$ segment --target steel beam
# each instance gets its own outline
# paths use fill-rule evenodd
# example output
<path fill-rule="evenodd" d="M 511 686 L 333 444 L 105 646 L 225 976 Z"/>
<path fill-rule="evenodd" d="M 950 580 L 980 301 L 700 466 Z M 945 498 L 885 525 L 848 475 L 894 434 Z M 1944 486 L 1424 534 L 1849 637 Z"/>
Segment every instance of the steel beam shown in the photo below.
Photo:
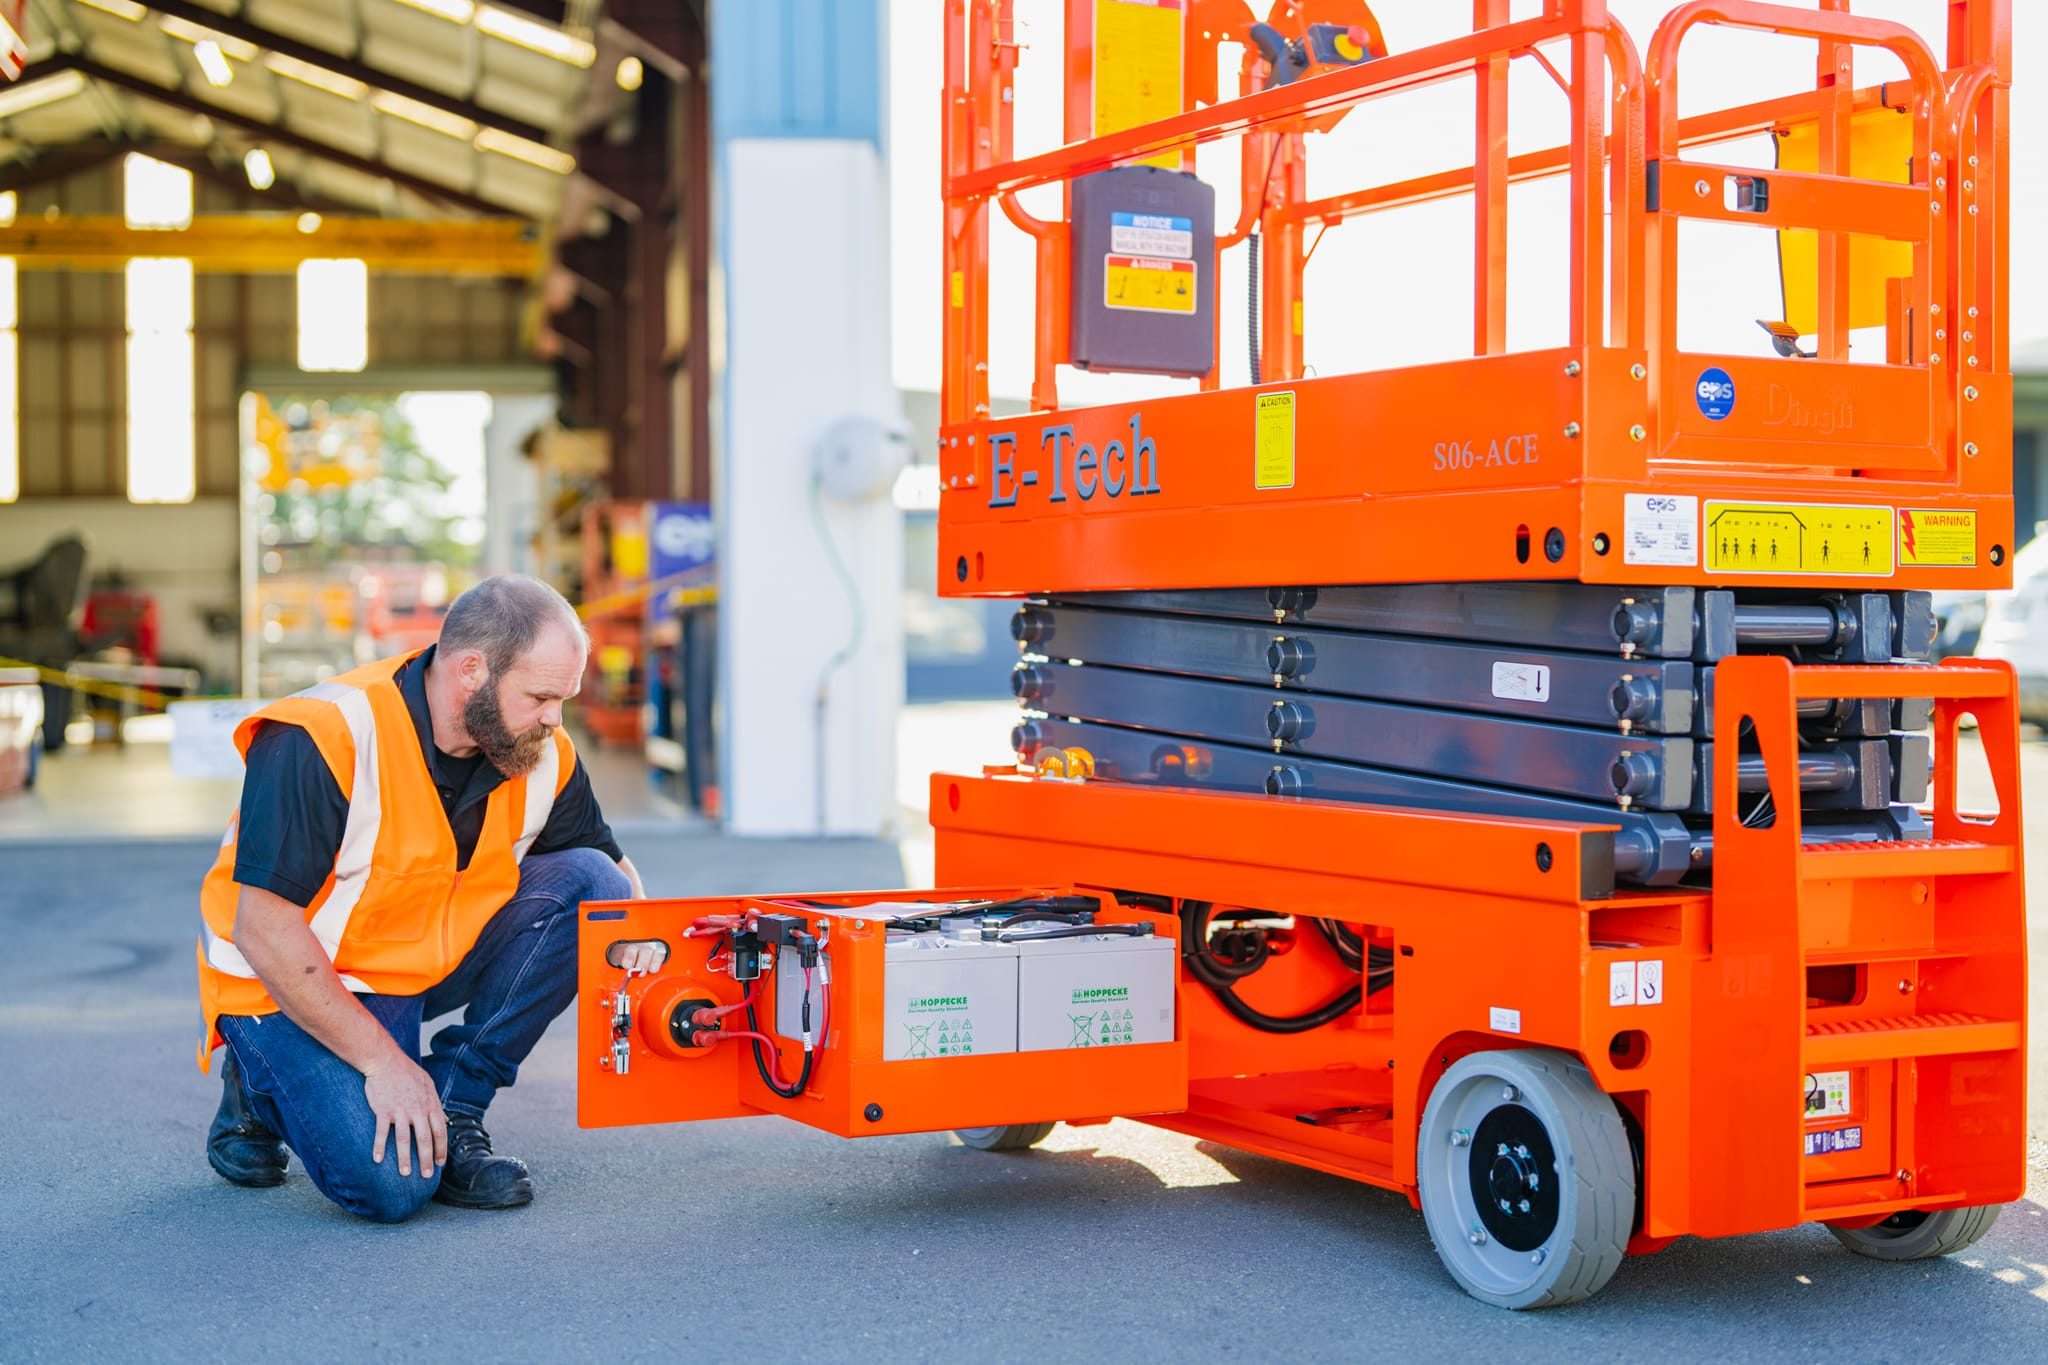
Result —
<path fill-rule="evenodd" d="M 220 33 L 262 49 L 320 67 L 363 84 L 474 122 L 480 127 L 490 128 L 538 143 L 547 143 L 548 131 L 540 126 L 487 110 L 474 103 L 416 83 L 356 60 L 186 0 L 141 0 L 149 9 Z"/>
<path fill-rule="evenodd" d="M 322 216 L 318 229 L 306 233 L 287 215 L 217 215 L 197 217 L 188 229 L 146 230 L 129 228 L 118 216 L 28 217 L 0 229 L 0 255 L 13 255 L 23 270 L 118 270 L 135 257 L 174 256 L 191 260 L 199 273 L 288 274 L 307 258 L 362 258 L 373 272 L 527 278 L 539 271 L 544 257 L 528 223 L 508 219 L 430 221 Z"/>

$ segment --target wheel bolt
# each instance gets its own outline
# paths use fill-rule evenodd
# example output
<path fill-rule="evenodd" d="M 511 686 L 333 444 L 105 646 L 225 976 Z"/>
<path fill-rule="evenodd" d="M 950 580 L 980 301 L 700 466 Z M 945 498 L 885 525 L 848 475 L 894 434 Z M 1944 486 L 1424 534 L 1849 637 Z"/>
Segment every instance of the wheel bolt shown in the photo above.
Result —
<path fill-rule="evenodd" d="M 1502 1096 L 1503 1101 L 1512 1102 L 1519 1098 L 1519 1091 L 1512 1085 L 1508 1085 L 1503 1087 Z"/>
<path fill-rule="evenodd" d="M 1479 1226 L 1474 1226 L 1468 1237 L 1470 1244 L 1477 1246 L 1484 1245 L 1488 1239 L 1486 1233 Z"/>
<path fill-rule="evenodd" d="M 1531 1253 L 1530 1259 L 1532 1264 L 1541 1266 L 1546 1259 L 1546 1252 L 1540 1248 Z"/>
<path fill-rule="evenodd" d="M 1524 1199 L 1519 1202 L 1518 1207 L 1519 1211 L 1525 1214 L 1531 1211 L 1531 1201 Z"/>
<path fill-rule="evenodd" d="M 1449 1139 L 1452 1146 L 1457 1147 L 1466 1147 L 1470 1145 L 1472 1138 L 1470 1130 L 1459 1129 L 1451 1131 Z"/>

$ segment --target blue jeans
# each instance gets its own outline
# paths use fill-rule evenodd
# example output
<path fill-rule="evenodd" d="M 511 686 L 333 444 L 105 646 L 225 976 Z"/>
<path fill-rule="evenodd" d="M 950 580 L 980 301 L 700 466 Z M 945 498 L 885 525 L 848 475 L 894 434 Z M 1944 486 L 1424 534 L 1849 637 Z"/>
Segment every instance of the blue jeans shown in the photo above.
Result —
<path fill-rule="evenodd" d="M 497 1090 L 513 1084 L 520 1064 L 576 993 L 577 908 L 583 900 L 626 899 L 631 889 L 623 872 L 601 851 L 585 848 L 525 858 L 517 893 L 493 918 L 455 972 L 422 995 L 356 997 L 408 1055 L 417 1056 L 423 1020 L 463 1007 L 461 1020 L 437 1032 L 422 1066 L 435 1083 L 445 1110 L 482 1116 Z M 370 1160 L 376 1125 L 359 1072 L 280 1012 L 262 1016 L 222 1016 L 218 1026 L 238 1059 L 253 1114 L 286 1141 L 319 1191 L 350 1212 L 385 1223 L 404 1220 L 431 1198 L 439 1184 L 440 1168 L 429 1177 L 415 1154 L 410 1177 L 397 1171 L 398 1140 L 388 1141 L 383 1163 Z"/>

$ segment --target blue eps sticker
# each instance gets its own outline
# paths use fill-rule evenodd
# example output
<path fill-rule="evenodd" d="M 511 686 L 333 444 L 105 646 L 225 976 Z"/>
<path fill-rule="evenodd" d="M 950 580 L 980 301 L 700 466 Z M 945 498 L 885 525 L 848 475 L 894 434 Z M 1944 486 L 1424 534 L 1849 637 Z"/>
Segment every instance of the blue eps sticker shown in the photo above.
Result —
<path fill-rule="evenodd" d="M 1864 1132 L 1861 1126 L 1803 1133 L 1804 1153 L 1808 1157 L 1860 1150 L 1863 1145 Z"/>
<path fill-rule="evenodd" d="M 1735 404 L 1736 391 L 1733 379 L 1725 370 L 1718 367 L 1710 367 L 1700 374 L 1696 387 L 1696 402 L 1701 412 L 1711 420 L 1719 421 L 1729 416 Z"/>

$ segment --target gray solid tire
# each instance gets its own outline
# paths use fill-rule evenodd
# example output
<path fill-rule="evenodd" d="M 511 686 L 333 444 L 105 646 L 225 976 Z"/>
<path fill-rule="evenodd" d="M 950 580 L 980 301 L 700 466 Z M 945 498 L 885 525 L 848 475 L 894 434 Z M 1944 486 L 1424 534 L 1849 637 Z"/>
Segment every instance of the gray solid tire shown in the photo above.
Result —
<path fill-rule="evenodd" d="M 1550 1048 L 1472 1053 L 1452 1065 L 1432 1090 L 1418 1133 L 1418 1183 L 1428 1233 L 1447 1271 L 1470 1295 L 1495 1306 L 1516 1310 L 1569 1304 L 1587 1298 L 1604 1286 L 1621 1264 L 1635 1217 L 1636 1176 L 1628 1138 L 1618 1108 L 1576 1059 Z M 1490 1114 L 1518 1107 L 1539 1123 L 1554 1152 L 1556 1222 L 1533 1251 L 1512 1250 L 1483 1227 L 1470 1169 L 1473 1133 Z"/>
<path fill-rule="evenodd" d="M 964 1145 L 986 1151 L 1013 1151 L 1031 1148 L 1048 1137 L 1056 1125 L 1052 1122 L 956 1129 L 955 1134 Z"/>
<path fill-rule="evenodd" d="M 1869 1228 L 1851 1229 L 1831 1226 L 1829 1230 L 1850 1251 L 1876 1260 L 1898 1262 L 1950 1255 L 1975 1243 L 1992 1228 L 2002 1208 L 1999 1204 L 1923 1211 L 1908 1211 L 1919 1218 L 1900 1226 L 1909 1215 L 1897 1215 Z"/>

